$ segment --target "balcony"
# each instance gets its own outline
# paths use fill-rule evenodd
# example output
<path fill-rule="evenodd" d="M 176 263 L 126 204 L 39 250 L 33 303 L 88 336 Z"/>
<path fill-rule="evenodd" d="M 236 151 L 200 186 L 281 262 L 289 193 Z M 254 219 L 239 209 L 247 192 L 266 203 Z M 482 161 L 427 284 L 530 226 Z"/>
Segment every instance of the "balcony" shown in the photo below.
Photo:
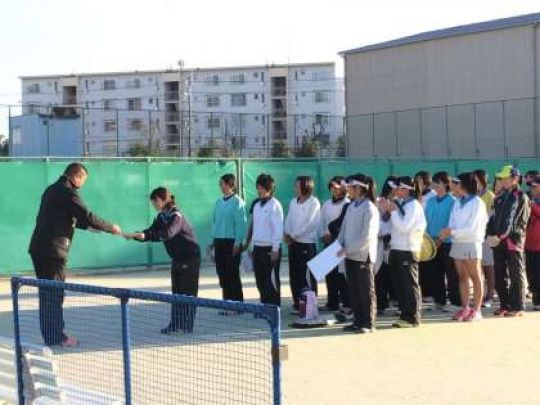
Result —
<path fill-rule="evenodd" d="M 169 92 L 165 93 L 165 97 L 164 97 L 166 102 L 172 102 L 170 101 L 178 102 L 179 100 L 179 92 L 177 91 L 172 91 L 174 92 Z"/>
<path fill-rule="evenodd" d="M 287 116 L 287 110 L 283 108 L 277 108 L 273 109 L 273 117 L 276 118 L 283 118 Z"/>
<path fill-rule="evenodd" d="M 165 115 L 165 122 L 180 122 L 180 113 L 178 112 L 166 112 Z"/>
<path fill-rule="evenodd" d="M 285 86 L 277 86 L 272 88 L 272 95 L 274 96 L 281 97 L 286 96 L 287 92 L 287 90 Z"/>
<path fill-rule="evenodd" d="M 285 130 L 274 130 L 273 133 L 273 139 L 278 140 L 286 140 L 287 138 L 287 131 Z"/>

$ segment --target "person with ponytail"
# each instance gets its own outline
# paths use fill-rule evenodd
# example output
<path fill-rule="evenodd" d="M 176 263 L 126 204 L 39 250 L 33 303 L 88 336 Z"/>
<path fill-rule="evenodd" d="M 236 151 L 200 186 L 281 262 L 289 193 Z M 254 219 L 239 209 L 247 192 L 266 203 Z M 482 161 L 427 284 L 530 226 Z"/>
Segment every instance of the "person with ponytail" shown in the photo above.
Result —
<path fill-rule="evenodd" d="M 240 276 L 240 260 L 242 247 L 246 237 L 247 221 L 244 201 L 236 194 L 236 180 L 234 174 L 225 174 L 220 178 L 219 185 L 223 196 L 216 201 L 213 212 L 211 234 L 213 241 L 211 247 L 214 247 L 216 268 L 222 293 L 223 300 L 243 301 L 243 295 L 242 284 Z M 233 313 L 222 312 L 222 314 L 228 315 Z"/>
<path fill-rule="evenodd" d="M 200 262 L 201 264 L 200 249 L 193 231 L 192 227 L 183 214 L 177 207 L 174 196 L 165 187 L 158 187 L 151 192 L 150 201 L 158 214 L 151 226 L 143 231 L 124 235 L 127 239 L 131 239 L 142 242 L 163 242 L 166 250 L 172 260 L 171 275 L 172 293 L 193 296 L 197 296 L 198 292 Z M 194 306 L 182 304 L 171 304 L 171 318 L 169 324 L 161 330 L 161 334 L 169 334 L 181 331 L 185 333 L 193 333 L 195 310 Z"/>
<path fill-rule="evenodd" d="M 440 231 L 439 240 L 445 240 L 450 237 L 453 239 L 450 255 L 454 260 L 456 269 L 458 273 L 462 308 L 454 314 L 453 319 L 459 321 L 478 321 L 482 319 L 481 308 L 483 297 L 483 286 L 481 274 L 482 244 L 484 240 L 488 218 L 485 206 L 481 199 L 477 196 L 478 186 L 473 172 L 461 173 L 457 178 L 459 182 L 459 193 L 458 200 L 454 205 L 450 217 L 448 227 Z M 469 299 L 470 291 L 469 278 L 473 284 L 473 307 L 469 308 Z"/>
<path fill-rule="evenodd" d="M 375 203 L 376 199 L 375 192 L 375 183 L 372 178 L 363 174 L 357 174 L 347 178 L 346 182 L 349 195 L 352 200 L 348 207 L 338 236 L 338 240 L 344 248 L 337 254 L 345 257 L 345 265 L 351 305 L 353 312 L 353 324 L 344 327 L 344 331 L 355 333 L 371 333 L 375 330 L 376 312 L 376 298 L 373 265 L 376 259 L 379 229 L 379 213 Z"/>
<path fill-rule="evenodd" d="M 383 211 L 391 213 L 390 218 L 392 225 L 390 247 L 389 263 L 396 280 L 396 287 L 401 314 L 399 319 L 392 326 L 399 328 L 419 327 L 421 316 L 421 295 L 419 283 L 418 258 L 422 243 L 423 235 L 427 225 L 421 201 L 422 192 L 419 183 L 408 176 L 398 178 L 395 183 L 390 184 L 393 190 L 394 201 L 382 200 L 379 204 Z"/>

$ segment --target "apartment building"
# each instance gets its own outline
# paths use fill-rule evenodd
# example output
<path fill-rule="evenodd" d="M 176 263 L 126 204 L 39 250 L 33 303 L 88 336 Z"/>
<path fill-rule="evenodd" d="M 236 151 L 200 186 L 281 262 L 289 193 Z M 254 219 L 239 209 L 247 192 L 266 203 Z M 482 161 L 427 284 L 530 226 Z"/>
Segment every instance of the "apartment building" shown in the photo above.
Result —
<path fill-rule="evenodd" d="M 343 117 L 344 110 L 343 81 L 336 76 L 334 63 L 311 63 L 305 64 L 270 65 L 125 72 L 21 77 L 23 110 L 24 114 L 53 112 L 66 115 L 78 113 L 82 116 L 84 154 L 105 155 L 125 154 L 133 144 L 152 144 L 167 152 L 180 155 L 191 155 L 204 146 L 222 147 L 236 150 L 238 156 L 266 156 L 274 141 L 282 141 L 292 145 L 300 143 L 303 137 L 313 137 L 324 144 L 333 144 L 343 133 Z"/>

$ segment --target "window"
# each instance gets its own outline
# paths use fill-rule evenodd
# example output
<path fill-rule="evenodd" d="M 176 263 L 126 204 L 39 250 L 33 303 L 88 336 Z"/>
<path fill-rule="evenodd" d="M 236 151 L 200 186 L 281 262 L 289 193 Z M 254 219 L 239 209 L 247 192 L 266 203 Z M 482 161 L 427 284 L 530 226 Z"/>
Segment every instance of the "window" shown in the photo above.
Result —
<path fill-rule="evenodd" d="M 237 73 L 239 74 L 235 74 L 231 75 L 231 82 L 234 84 L 244 84 L 245 82 L 245 74 L 243 73 Z"/>
<path fill-rule="evenodd" d="M 254 72 L 253 75 L 254 78 L 258 78 L 259 76 L 258 72 Z"/>
<path fill-rule="evenodd" d="M 58 93 L 58 83 L 56 80 L 54 83 L 54 89 L 55 93 Z"/>
<path fill-rule="evenodd" d="M 155 104 L 156 110 L 159 110 L 160 107 L 159 98 L 156 98 L 155 100 Z"/>
<path fill-rule="evenodd" d="M 264 82 L 264 72 L 261 72 L 261 82 Z"/>
<path fill-rule="evenodd" d="M 306 96 L 306 93 L 305 92 L 301 92 L 301 96 L 304 97 Z"/>
<path fill-rule="evenodd" d="M 318 125 L 328 125 L 329 123 L 329 114 L 327 113 L 316 113 L 315 116 L 315 124 Z"/>
<path fill-rule="evenodd" d="M 104 123 L 104 131 L 107 132 L 112 132 L 117 130 L 117 122 L 114 120 L 105 120 Z"/>
<path fill-rule="evenodd" d="M 103 89 L 106 90 L 112 90 L 116 89 L 116 83 L 114 79 L 107 79 L 103 81 Z"/>
<path fill-rule="evenodd" d="M 208 85 L 219 85 L 219 75 L 207 75 L 205 79 L 205 83 Z"/>
<path fill-rule="evenodd" d="M 39 93 L 40 91 L 40 87 L 39 83 L 34 83 L 28 86 L 28 93 Z"/>
<path fill-rule="evenodd" d="M 219 129 L 220 127 L 220 119 L 215 117 L 212 117 L 207 119 L 207 128 L 210 129 Z"/>
<path fill-rule="evenodd" d="M 88 92 L 89 88 L 89 83 L 87 79 L 86 78 L 84 82 L 85 84 L 85 91 Z"/>
<path fill-rule="evenodd" d="M 135 110 L 140 110 L 142 107 L 142 103 L 140 98 L 135 98 L 131 99 L 128 99 L 127 102 L 128 110 L 132 111 Z"/>
<path fill-rule="evenodd" d="M 132 89 L 140 88 L 140 79 L 138 78 L 134 78 L 136 79 L 128 80 L 127 83 L 126 87 Z"/>
<path fill-rule="evenodd" d="M 244 93 L 234 93 L 232 94 L 231 95 L 231 106 L 236 106 L 234 107 L 241 106 L 246 106 L 246 94 Z"/>
<path fill-rule="evenodd" d="M 257 115 L 255 115 L 254 118 L 255 121 L 259 121 L 259 116 Z"/>
<path fill-rule="evenodd" d="M 254 99 L 257 100 L 259 98 L 259 94 L 255 93 L 254 95 Z"/>
<path fill-rule="evenodd" d="M 322 81 L 326 79 L 328 75 L 327 76 L 327 72 L 323 71 L 318 71 L 320 72 L 313 72 L 312 75 L 312 79 L 315 81 Z"/>
<path fill-rule="evenodd" d="M 148 104 L 152 105 L 154 100 L 152 99 L 154 98 L 149 98 L 148 100 Z"/>
<path fill-rule="evenodd" d="M 265 95 L 263 94 L 261 94 L 261 103 L 264 104 L 265 102 Z"/>
<path fill-rule="evenodd" d="M 295 71 L 294 74 L 296 82 L 298 79 L 298 71 Z"/>
<path fill-rule="evenodd" d="M 109 110 L 114 108 L 114 100 L 104 100 L 103 103 L 103 107 L 105 110 Z"/>
<path fill-rule="evenodd" d="M 327 91 L 318 91 L 314 93 L 314 99 L 315 103 L 327 103 L 329 100 L 329 92 Z"/>
<path fill-rule="evenodd" d="M 141 119 L 131 119 L 129 120 L 128 121 L 128 125 L 129 129 L 134 131 L 138 131 L 142 129 L 143 124 Z"/>
<path fill-rule="evenodd" d="M 207 95 L 206 97 L 206 101 L 207 107 L 216 107 L 220 105 L 220 100 L 219 95 Z"/>
<path fill-rule="evenodd" d="M 266 125 L 266 117 L 263 113 L 263 115 L 261 115 L 261 123 L 262 125 Z"/>

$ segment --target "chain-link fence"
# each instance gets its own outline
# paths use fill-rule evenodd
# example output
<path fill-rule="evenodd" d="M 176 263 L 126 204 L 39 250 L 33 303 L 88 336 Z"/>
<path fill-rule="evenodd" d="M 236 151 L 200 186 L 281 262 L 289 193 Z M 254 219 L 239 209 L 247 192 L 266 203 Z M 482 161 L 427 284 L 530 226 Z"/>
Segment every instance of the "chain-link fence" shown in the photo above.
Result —
<path fill-rule="evenodd" d="M 161 110 L 143 110 L 134 105 L 127 109 L 94 108 L 90 107 L 26 105 L 22 106 L 3 106 L 0 111 L 7 128 L 11 156 L 19 157 L 38 156 L 173 156 L 196 157 L 340 157 L 345 156 L 344 117 L 330 115 L 326 113 L 292 114 L 285 110 L 276 110 L 271 113 L 250 113 Z"/>

